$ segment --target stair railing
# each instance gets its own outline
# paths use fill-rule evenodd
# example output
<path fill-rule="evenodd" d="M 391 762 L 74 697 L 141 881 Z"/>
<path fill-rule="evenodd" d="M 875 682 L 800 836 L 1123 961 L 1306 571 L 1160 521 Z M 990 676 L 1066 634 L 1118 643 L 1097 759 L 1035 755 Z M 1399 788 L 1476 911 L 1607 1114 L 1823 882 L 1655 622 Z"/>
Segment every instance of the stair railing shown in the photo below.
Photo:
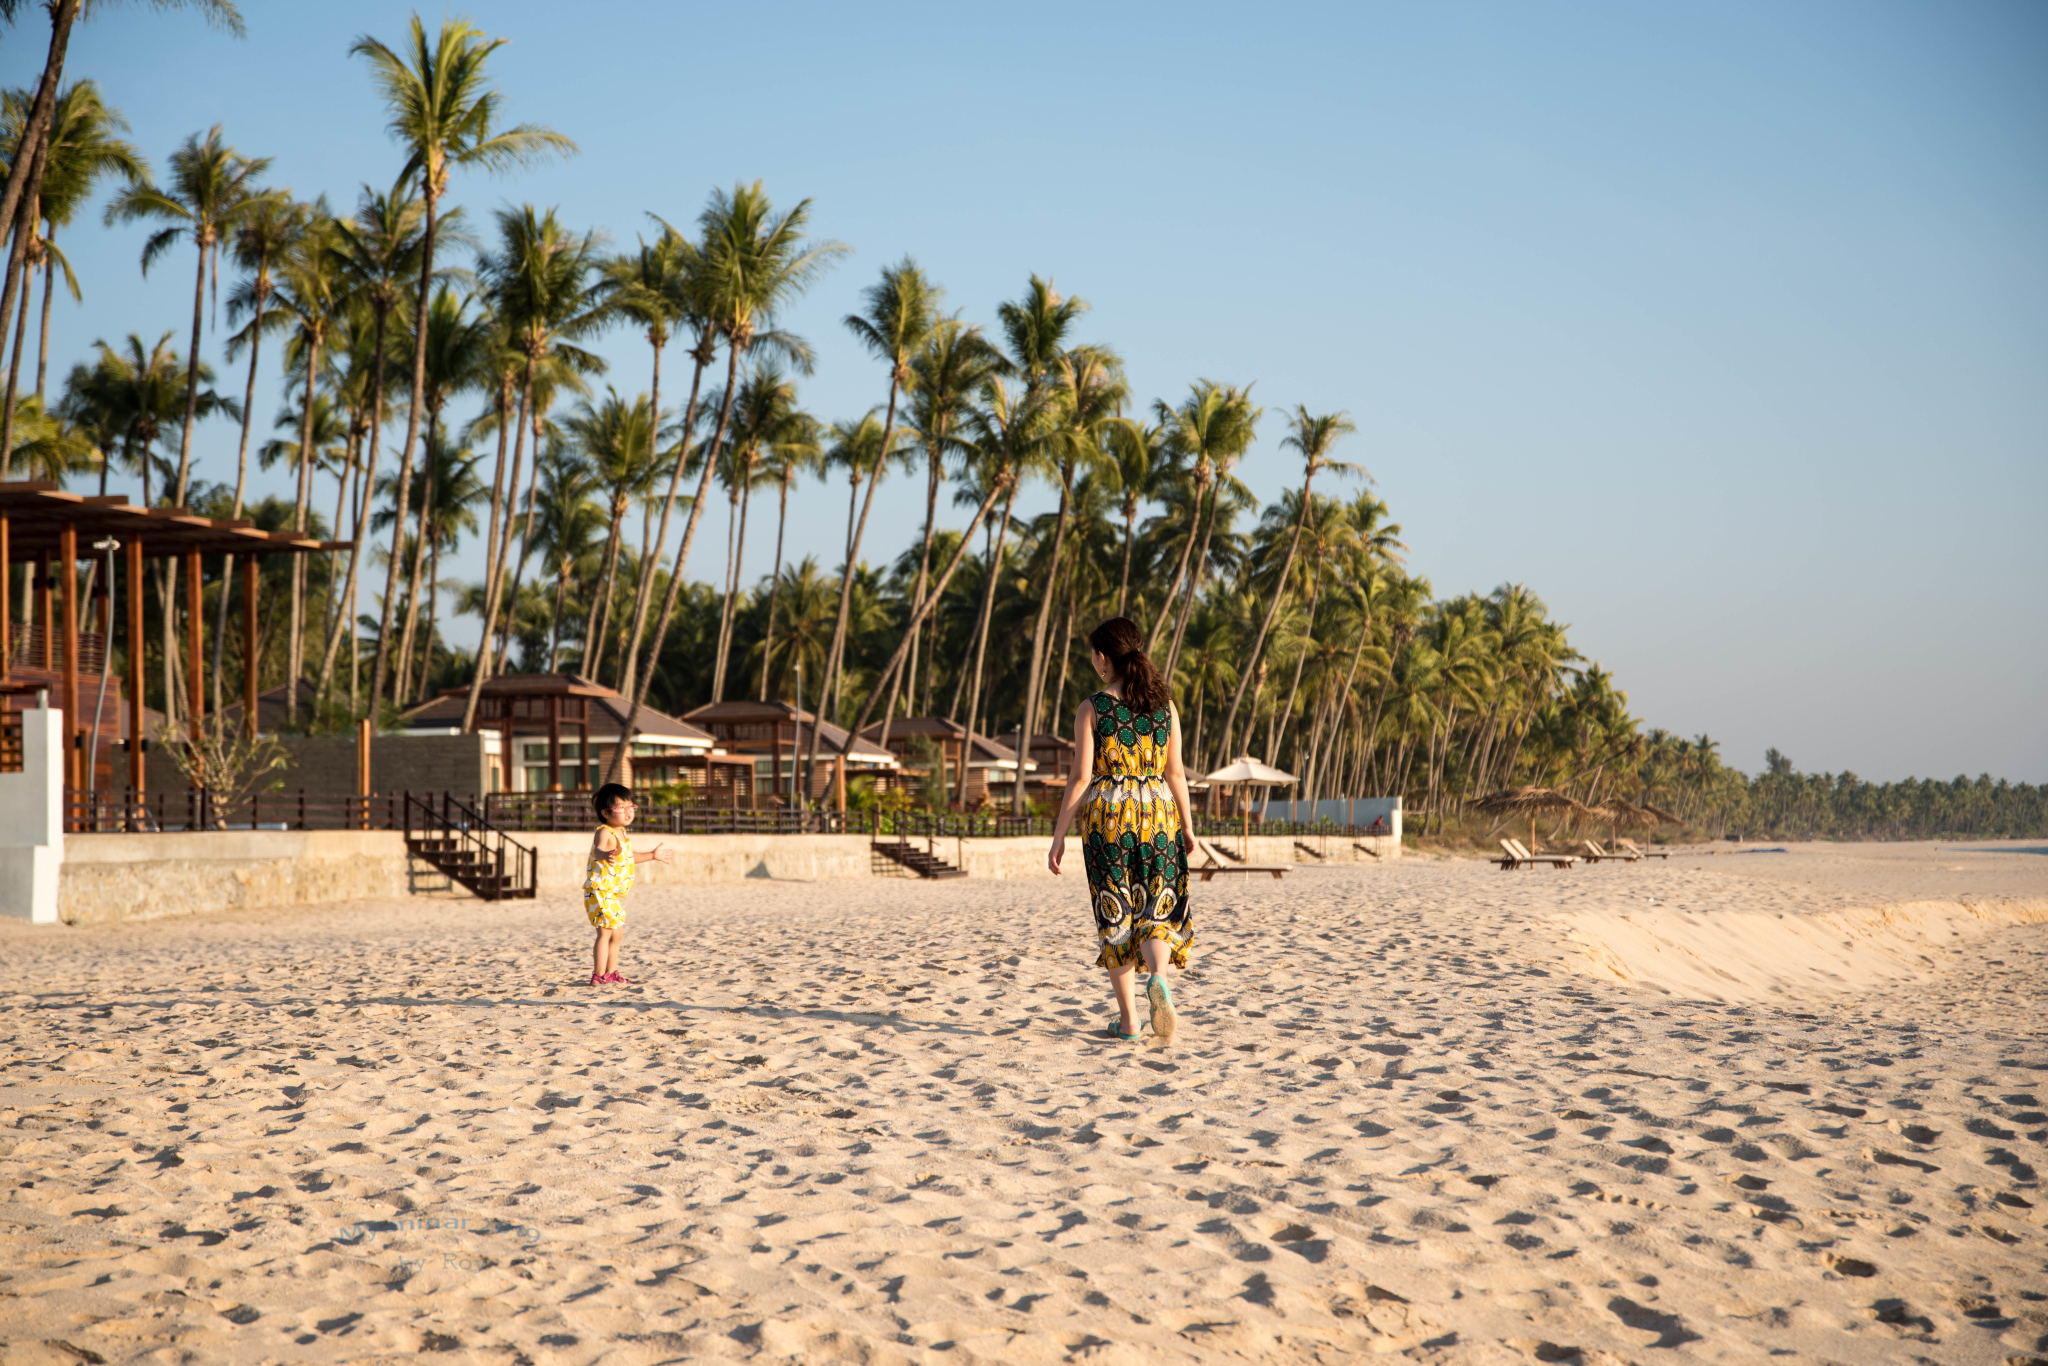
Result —
<path fill-rule="evenodd" d="M 537 850 L 513 840 L 467 803 L 443 791 L 437 801 L 431 796 L 422 797 L 407 791 L 404 796 L 405 836 L 409 846 L 415 838 L 429 838 L 453 842 L 474 857 L 474 861 L 488 869 L 490 892 L 475 886 L 470 889 L 486 899 L 533 896 L 537 890 Z"/>

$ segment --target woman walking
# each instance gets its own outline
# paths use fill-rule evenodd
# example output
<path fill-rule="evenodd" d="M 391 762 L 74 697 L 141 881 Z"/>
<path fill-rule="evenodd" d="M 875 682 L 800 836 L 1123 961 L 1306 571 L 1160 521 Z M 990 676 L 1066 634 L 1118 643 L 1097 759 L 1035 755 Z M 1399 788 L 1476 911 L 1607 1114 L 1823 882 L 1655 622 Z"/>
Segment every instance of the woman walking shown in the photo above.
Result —
<path fill-rule="evenodd" d="M 1182 762 L 1178 716 L 1167 685 L 1146 654 L 1140 630 L 1128 617 L 1104 621 L 1089 636 L 1093 665 L 1106 686 L 1082 703 L 1074 720 L 1075 766 L 1061 805 L 1048 858 L 1050 871 L 1060 874 L 1066 834 L 1078 814 L 1087 879 L 1101 949 L 1096 963 L 1108 971 L 1121 1019 L 1107 1032 L 1120 1039 L 1136 1039 L 1133 972 L 1141 961 L 1149 974 L 1147 990 L 1151 1029 L 1163 1042 L 1172 1040 L 1178 1019 L 1164 967 L 1185 968 L 1192 932 L 1187 859 L 1191 838 L 1191 809 Z"/>

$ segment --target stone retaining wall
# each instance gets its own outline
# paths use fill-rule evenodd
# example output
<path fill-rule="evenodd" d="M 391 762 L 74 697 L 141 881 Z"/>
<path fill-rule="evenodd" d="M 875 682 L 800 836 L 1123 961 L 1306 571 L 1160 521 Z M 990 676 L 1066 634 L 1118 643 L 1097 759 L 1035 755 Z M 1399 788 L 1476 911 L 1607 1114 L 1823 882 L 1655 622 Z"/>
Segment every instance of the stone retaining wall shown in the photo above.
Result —
<path fill-rule="evenodd" d="M 58 895 L 61 919 L 76 924 L 410 895 L 469 896 L 432 868 L 409 855 L 398 832 L 215 831 L 187 833 L 74 835 L 66 838 Z M 804 880 L 912 875 L 874 855 L 866 835 L 673 835 L 642 833 L 635 842 L 641 852 L 665 843 L 677 851 L 674 865 L 640 864 L 636 880 L 646 886 L 734 883 L 753 878 Z M 935 840 L 931 851 L 980 879 L 1046 877 L 1046 838 Z M 513 836 L 538 852 L 538 886 L 543 893 L 571 892 L 583 882 L 591 839 L 586 831 Z M 1253 836 L 1247 853 L 1252 864 L 1309 867 L 1318 863 L 1285 837 Z M 1347 839 L 1316 837 L 1301 841 L 1332 863 L 1373 861 Z M 1082 877 L 1079 841 L 1069 840 L 1065 875 Z M 1389 857 L 1399 857 L 1398 842 L 1375 840 Z"/>

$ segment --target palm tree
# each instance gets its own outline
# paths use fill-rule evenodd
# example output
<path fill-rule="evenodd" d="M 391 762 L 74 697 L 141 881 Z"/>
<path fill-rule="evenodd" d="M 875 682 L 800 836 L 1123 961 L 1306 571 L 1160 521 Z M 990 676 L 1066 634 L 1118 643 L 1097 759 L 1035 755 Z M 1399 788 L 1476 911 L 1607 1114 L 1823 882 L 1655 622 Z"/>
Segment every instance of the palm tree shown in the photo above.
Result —
<path fill-rule="evenodd" d="M 0 239 L 12 234 L 0 294 L 0 340 L 7 335 L 19 291 L 26 313 L 27 252 L 36 235 L 40 195 L 51 155 L 56 149 L 53 135 L 58 96 L 71 30 L 85 8 L 84 0 L 47 0 L 45 7 L 51 16 L 51 37 L 40 79 L 9 158 L 4 192 L 0 192 Z M 230 0 L 163 0 L 166 8 L 195 2 L 216 26 L 241 34 L 240 17 Z M 12 438 L 13 405 L 10 400 L 0 418 L 0 479 L 5 479 Z M 23 0 L 0 0 L 0 21 L 11 23 L 24 6 Z"/>
<path fill-rule="evenodd" d="M 784 538 L 789 492 L 797 479 L 807 474 L 822 478 L 826 470 L 823 442 L 819 423 L 807 413 L 791 410 L 779 437 L 769 445 L 763 471 L 778 488 L 778 515 L 776 541 L 761 651 L 762 665 L 757 696 L 762 702 L 770 699 L 768 665 L 774 656 L 778 602 L 783 580 Z"/>
<path fill-rule="evenodd" d="M 632 503 L 648 496 L 658 474 L 655 459 L 656 438 L 651 403 L 645 394 L 626 400 L 611 388 L 601 403 L 582 402 L 564 424 L 565 433 L 596 484 L 604 489 L 607 502 L 606 536 L 597 591 L 593 594 L 583 634 L 585 645 L 581 671 L 594 682 L 600 680 L 605 639 L 608 634 L 623 522 Z"/>
<path fill-rule="evenodd" d="M 756 361 L 733 406 L 731 431 L 720 473 L 729 495 L 728 566 L 714 666 L 711 699 L 714 703 L 723 699 L 744 555 L 747 518 L 752 488 L 773 481 L 766 465 L 775 444 L 793 434 L 815 437 L 795 407 L 795 386 L 772 361 Z M 792 422 L 805 429 L 802 433 L 791 433 Z"/>
<path fill-rule="evenodd" d="M 922 544 L 911 599 L 913 611 L 924 598 L 930 575 L 938 495 L 944 476 L 946 456 L 963 454 L 967 447 L 956 434 L 972 409 L 975 395 L 987 381 L 1002 372 L 1006 362 L 975 326 L 964 323 L 956 316 L 937 321 L 911 366 L 917 374 L 911 388 L 911 423 L 927 454 L 927 495 Z M 910 654 L 902 673 L 908 680 L 913 709 L 929 713 L 934 651 L 925 650 L 924 706 L 917 708 L 918 634 L 914 629 L 906 633 Z M 896 691 L 893 683 L 884 724 L 894 717 Z"/>
<path fill-rule="evenodd" d="M 1106 348 L 1097 346 L 1062 351 L 1055 360 L 1059 399 L 1056 441 L 1060 497 L 1053 528 L 1049 562 L 1034 623 L 1031 662 L 1027 675 L 1022 733 L 1026 750 L 1043 719 L 1039 704 L 1047 667 L 1048 629 L 1060 580 L 1077 466 L 1092 469 L 1104 463 L 1103 436 L 1106 427 L 1117 419 L 1128 396 L 1119 358 Z M 1052 323 L 1023 313 L 1021 306 L 1007 306 L 1023 316 L 1004 318 L 1014 352 L 1020 350 L 1020 336 L 1051 337 Z M 1025 786 L 1020 780 L 1012 789 L 1013 814 L 1022 814 Z M 1027 301 L 1034 312 L 1045 307 L 1035 292 Z"/>
<path fill-rule="evenodd" d="M 884 445 L 885 425 L 874 409 L 857 420 L 832 423 L 823 459 L 828 468 L 845 470 L 848 483 L 849 497 L 840 589 L 840 598 L 850 619 L 855 561 L 853 557 L 862 488 L 873 483 L 882 467 L 892 463 L 906 465 L 911 455 L 906 433 L 892 433 L 892 445 Z M 818 693 L 818 715 L 826 715 L 825 700 L 833 694 L 833 651 L 828 651 Z M 842 651 L 846 642 L 835 618 L 833 645 Z M 816 764 L 815 750 L 808 755 L 807 763 Z"/>
<path fill-rule="evenodd" d="M 537 539 L 545 567 L 555 576 L 555 589 L 546 672 L 558 672 L 560 663 L 560 634 L 569 582 L 578 575 L 594 575 L 595 544 L 605 524 L 604 515 L 591 498 L 595 484 L 590 469 L 567 443 L 556 443 L 544 453 L 539 463 Z M 583 661 L 577 670 L 587 676 L 591 671 Z M 583 652 L 586 661 L 591 653 L 586 642 Z"/>
<path fill-rule="evenodd" d="M 408 697 L 423 574 L 429 581 L 429 615 L 435 610 L 431 584 L 438 571 L 430 572 L 425 560 L 438 557 L 444 538 L 425 529 L 438 520 L 445 530 L 456 513 L 441 510 L 442 487 L 435 476 L 439 469 L 472 477 L 454 453 L 463 447 L 446 443 L 442 426 L 446 403 L 456 395 L 488 384 L 493 347 L 492 319 L 469 313 L 470 301 L 445 284 L 439 287 L 427 315 L 425 390 L 419 401 L 425 415 L 425 450 L 433 456 L 424 466 L 427 477 L 418 481 L 420 535 L 415 536 L 415 557 L 407 577 L 406 609 L 397 658 L 395 697 Z M 398 502 L 400 513 L 413 502 L 411 496 L 401 493 Z M 425 658 L 431 661 L 431 643 Z M 460 513 L 473 521 L 473 513 Z"/>
<path fill-rule="evenodd" d="M 426 387 L 426 353 L 438 206 L 454 167 L 477 167 L 500 170 L 576 149 L 568 138 L 535 124 L 495 129 L 503 97 L 486 83 L 487 60 L 505 40 L 491 40 L 464 20 L 446 19 L 432 44 L 417 13 L 410 19 L 409 44 L 403 55 L 370 36 L 359 37 L 350 54 L 368 57 L 389 112 L 389 129 L 409 155 L 400 180 L 417 174 L 425 221 L 415 301 L 412 395 L 400 457 L 397 516 L 373 674 L 372 697 L 384 695 L 399 566 L 399 545 L 405 529 L 413 450 L 419 435 Z"/>
<path fill-rule="evenodd" d="M 1049 280 L 1032 275 L 1023 298 L 1000 305 L 997 313 L 1008 344 L 1011 368 L 1022 378 L 1026 403 L 1036 398 L 1064 355 L 1069 332 L 1089 306 L 1079 298 L 1061 298 Z M 1031 662 L 1027 674 L 1024 745 L 1029 748 L 1028 732 L 1036 720 L 1034 699 L 1043 662 L 1046 628 L 1053 585 L 1049 582 L 1043 587 L 1039 609 L 1034 621 Z M 1071 470 L 1062 458 L 1060 528 L 1063 535 L 1066 501 L 1071 492 Z M 1013 813 L 1022 814 L 1024 786 L 1020 778 L 1013 791 Z"/>
<path fill-rule="evenodd" d="M 978 507 L 967 529 L 962 533 L 950 559 L 920 602 L 914 605 L 894 653 L 890 656 L 852 727 L 857 733 L 871 722 L 876 705 L 904 663 L 919 628 L 940 601 L 971 548 L 973 538 L 999 499 L 1003 506 L 984 578 L 983 604 L 975 634 L 974 687 L 968 708 L 969 726 L 973 726 L 996 583 L 1000 576 L 1015 496 L 1025 475 L 1042 472 L 1048 465 L 1047 451 L 1056 432 L 1046 391 L 1020 386 L 1014 391 L 999 376 L 991 375 L 982 386 L 980 404 L 968 414 L 963 451 L 968 467 L 978 477 Z M 967 501 L 965 489 L 956 498 Z"/>
<path fill-rule="evenodd" d="M 340 312 L 342 284 L 337 254 L 338 232 L 324 198 L 310 208 L 306 222 L 277 267 L 276 298 L 278 306 L 288 314 L 292 330 L 287 353 L 288 365 L 295 364 L 303 371 L 303 393 L 300 401 L 293 530 L 302 535 L 308 523 L 313 477 L 322 450 L 330 449 L 332 436 L 339 431 L 345 443 L 345 425 L 332 401 L 324 404 L 315 397 L 328 335 Z M 304 671 L 306 557 L 292 556 L 286 671 L 287 725 L 298 724 L 299 680 Z M 324 411 L 333 431 L 317 438 L 313 427 Z"/>
<path fill-rule="evenodd" d="M 1170 460 L 1163 440 L 1161 427 L 1129 419 L 1120 419 L 1105 430 L 1105 441 L 1110 457 L 1105 467 L 1115 480 L 1119 512 L 1123 520 L 1122 565 L 1114 615 L 1124 616 L 1128 606 L 1135 522 L 1140 506 L 1156 496 Z"/>
<path fill-rule="evenodd" d="M 281 193 L 260 196 L 236 225 L 229 240 L 231 254 L 247 276 L 229 295 L 229 322 L 246 315 L 246 327 L 228 340 L 229 361 L 245 341 L 250 352 L 239 437 L 237 475 L 230 517 L 240 520 L 246 495 L 250 431 L 262 334 L 290 322 L 290 311 L 269 306 L 276 287 L 271 270 L 283 260 L 308 223 L 310 210 Z M 234 581 L 234 555 L 224 557 L 213 644 L 212 686 L 214 714 L 221 713 L 229 599 Z"/>
<path fill-rule="evenodd" d="M 47 228 L 28 243 L 23 261 L 30 272 L 39 260 L 44 274 L 34 394 L 40 399 L 45 393 L 50 321 L 56 270 L 61 265 L 73 301 L 83 298 L 68 260 L 54 244 L 58 229 L 69 226 L 105 176 L 118 174 L 132 184 L 149 181 L 148 164 L 135 146 L 115 135 L 129 127 L 119 111 L 104 105 L 95 82 L 81 79 L 57 97 L 50 125 L 44 175 L 35 197 L 37 212 Z M 0 102 L 0 139 L 10 160 L 16 158 L 26 138 L 33 97 L 26 91 L 11 91 Z M 17 326 L 14 358 L 9 367 L 9 394 L 15 392 L 15 377 L 21 362 L 27 315 L 27 290 L 23 291 L 21 322 Z"/>
<path fill-rule="evenodd" d="M 519 357 L 517 424 L 513 433 L 511 494 L 515 499 L 527 425 L 540 417 L 534 406 L 537 379 L 544 379 L 543 368 L 551 359 L 593 373 L 603 364 L 572 344 L 600 330 L 610 319 L 610 285 L 601 275 L 601 237 L 593 231 L 578 238 L 563 228 L 552 209 L 543 214 L 528 205 L 496 212 L 499 247 L 481 260 L 479 269 L 504 330 L 506 346 Z M 509 521 L 493 546 L 485 588 L 482 643 L 465 710 L 464 730 L 473 729 L 481 685 L 492 674 L 489 644 L 499 623 L 502 588 L 512 535 Z M 529 492 L 520 559 L 522 566 L 531 542 L 533 498 Z M 494 480 L 492 523 L 499 524 L 502 497 Z"/>
<path fill-rule="evenodd" d="M 810 243 L 803 237 L 809 221 L 809 199 L 777 216 L 759 181 L 715 194 L 700 217 L 701 291 L 695 298 L 709 326 L 726 345 L 728 366 L 720 415 L 703 466 L 644 665 L 632 691 L 632 702 L 608 780 L 618 782 L 629 776 L 628 759 L 633 734 L 682 589 L 685 568 L 726 433 L 740 360 L 752 345 L 772 345 L 802 373 L 810 373 L 811 354 L 802 341 L 774 330 L 776 316 L 805 292 L 847 248 L 835 242 Z"/>
<path fill-rule="evenodd" d="M 170 157 L 170 184 L 166 190 L 147 184 L 129 186 L 112 201 L 104 214 L 108 224 L 155 220 L 166 223 L 147 240 L 141 258 L 144 275 L 155 260 L 183 237 L 195 247 L 197 260 L 187 384 L 188 405 L 181 436 L 174 506 L 183 504 L 189 480 L 192 436 L 198 391 L 197 370 L 209 273 L 222 245 L 257 208 L 260 202 L 280 192 L 259 190 L 257 182 L 271 164 L 268 158 L 246 158 L 224 143 L 220 124 L 203 136 L 193 135 Z"/>
<path fill-rule="evenodd" d="M 475 474 L 481 459 L 466 447 L 449 440 L 446 433 L 432 420 L 428 421 L 422 459 L 414 471 L 421 517 L 420 531 L 412 537 L 416 565 L 409 594 L 408 614 L 417 609 L 421 581 L 425 584 L 428 620 L 415 657 L 414 642 L 408 639 L 397 654 L 395 693 L 402 697 L 413 696 L 414 668 L 417 663 L 419 686 L 426 687 L 432 673 L 433 652 L 437 637 L 438 569 L 441 552 L 457 547 L 464 532 L 473 532 L 478 525 L 475 509 L 488 495 Z M 384 530 L 397 517 L 395 497 L 390 508 L 376 512 L 371 522 L 374 530 Z M 388 498 L 396 492 L 390 486 L 394 476 L 387 476 L 377 491 Z"/>
<path fill-rule="evenodd" d="M 379 435 L 382 431 L 390 315 L 403 301 L 405 285 L 422 256 L 424 210 L 403 185 L 384 195 L 365 185 L 354 221 L 334 223 L 335 259 L 343 286 L 372 316 L 365 437 L 367 441 L 361 486 L 365 493 L 376 487 Z M 317 697 L 323 706 L 331 689 L 334 666 L 341 640 L 357 619 L 355 604 L 364 550 L 366 496 L 356 508 L 348 570 L 340 597 L 346 608 L 335 616 L 324 651 Z"/>
<path fill-rule="evenodd" d="M 187 392 L 191 375 L 205 385 L 214 378 L 208 365 L 185 366 L 183 375 L 171 342 L 174 332 L 166 331 L 154 346 L 146 349 L 140 337 L 131 333 L 120 352 L 102 340 L 93 343 L 99 358 L 92 367 L 75 366 L 68 380 L 64 408 L 68 415 L 97 430 L 122 429 L 122 462 L 141 475 L 141 503 L 150 505 L 150 471 L 160 467 L 167 492 L 172 468 L 160 462 L 156 448 L 171 423 L 187 413 L 240 415 L 238 405 L 206 388 L 196 396 Z M 175 582 L 169 569 L 175 560 L 159 560 L 156 579 L 164 615 L 163 679 L 166 715 L 177 719 L 183 691 L 175 685 L 182 669 L 170 628 Z"/>
<path fill-rule="evenodd" d="M 1257 668 L 1273 623 L 1287 598 L 1290 581 L 1303 530 L 1313 504 L 1311 486 L 1316 473 L 1324 468 L 1339 473 L 1363 474 L 1362 468 L 1354 464 L 1333 460 L 1330 453 L 1337 440 L 1357 430 L 1345 413 L 1311 415 L 1304 406 L 1298 405 L 1293 416 L 1293 430 L 1283 439 L 1282 446 L 1301 455 L 1304 462 L 1304 482 L 1300 494 L 1300 508 L 1275 587 L 1247 658 L 1223 726 L 1221 749 L 1228 752 L 1249 676 Z"/>
<path fill-rule="evenodd" d="M 932 282 L 908 255 L 895 265 L 885 268 L 877 282 L 864 290 L 865 311 L 848 315 L 842 321 L 860 343 L 889 367 L 889 387 L 878 443 L 879 451 L 894 453 L 898 395 L 915 381 L 910 359 L 923 346 L 938 320 L 944 290 Z M 842 669 L 856 562 L 884 461 L 877 460 L 870 469 L 857 523 L 850 523 L 846 562 L 840 577 L 841 600 L 820 698 L 832 692 Z M 814 728 L 809 763 L 815 767 L 819 738 Z"/>
<path fill-rule="evenodd" d="M 104 468 L 105 458 L 102 448 L 88 429 L 61 411 L 46 411 L 39 396 L 27 395 L 16 403 L 16 449 L 31 478 L 61 482 L 74 474 L 86 474 Z"/>
<path fill-rule="evenodd" d="M 1192 486 L 1195 523 L 1190 525 L 1172 582 L 1148 636 L 1148 653 L 1156 653 L 1159 634 L 1174 603 L 1180 603 L 1164 673 L 1173 678 L 1180 646 L 1206 568 L 1209 545 L 1225 478 L 1231 466 L 1247 451 L 1263 412 L 1251 404 L 1249 389 L 1200 380 L 1177 409 L 1159 401 L 1154 407 L 1169 449 L 1182 464 Z M 1181 592 L 1193 552 L 1194 582 L 1185 597 Z M 1206 517 L 1202 505 L 1205 492 L 1209 500 Z M 1196 530 L 1200 530 L 1200 548 L 1196 549 Z"/>
<path fill-rule="evenodd" d="M 661 426 L 661 364 L 664 348 L 677 327 L 685 327 L 693 334 L 692 357 L 695 362 L 690 397 L 678 430 L 682 434 L 674 448 L 657 462 L 666 464 L 669 475 L 655 534 L 643 548 L 642 563 L 652 567 L 667 544 L 671 519 L 684 469 L 684 453 L 694 421 L 702 375 L 714 356 L 708 318 L 701 304 L 702 258 L 695 245 L 657 216 L 663 231 L 651 246 L 643 240 L 636 255 L 614 259 L 605 267 L 613 287 L 614 313 L 643 326 L 652 352 L 650 399 L 657 427 Z M 654 574 L 646 571 L 636 576 L 633 609 L 622 651 L 621 692 L 630 696 L 634 689 L 639 650 L 652 597 Z"/>
<path fill-rule="evenodd" d="M 57 0 L 45 6 L 51 19 L 51 37 L 41 75 L 26 124 L 25 146 L 18 148 L 8 167 L 4 192 L 0 192 L 0 233 L 19 224 L 17 215 L 24 196 L 33 197 L 44 175 L 45 138 L 52 125 L 72 28 L 85 7 L 84 0 Z M 239 13 L 232 0 L 159 0 L 159 8 L 199 7 L 211 25 L 242 37 L 244 32 Z M 17 235 L 15 250 L 8 263 L 4 300 L 0 298 L 0 336 L 4 336 L 9 322 L 25 238 Z M 26 5 L 24 0 L 0 0 L 0 22 L 11 23 Z"/>

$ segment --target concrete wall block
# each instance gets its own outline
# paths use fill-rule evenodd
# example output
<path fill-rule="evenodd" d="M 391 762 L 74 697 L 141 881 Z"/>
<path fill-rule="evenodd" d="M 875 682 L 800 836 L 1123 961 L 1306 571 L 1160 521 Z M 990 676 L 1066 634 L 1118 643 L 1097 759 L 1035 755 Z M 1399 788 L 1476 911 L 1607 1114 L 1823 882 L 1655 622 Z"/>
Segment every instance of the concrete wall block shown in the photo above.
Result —
<path fill-rule="evenodd" d="M 0 774 L 0 869 L 0 913 L 34 923 L 56 923 L 59 916 L 60 869 L 64 859 L 63 800 L 65 738 L 62 713 L 55 708 L 41 707 L 21 711 L 23 768 L 18 772 Z"/>

